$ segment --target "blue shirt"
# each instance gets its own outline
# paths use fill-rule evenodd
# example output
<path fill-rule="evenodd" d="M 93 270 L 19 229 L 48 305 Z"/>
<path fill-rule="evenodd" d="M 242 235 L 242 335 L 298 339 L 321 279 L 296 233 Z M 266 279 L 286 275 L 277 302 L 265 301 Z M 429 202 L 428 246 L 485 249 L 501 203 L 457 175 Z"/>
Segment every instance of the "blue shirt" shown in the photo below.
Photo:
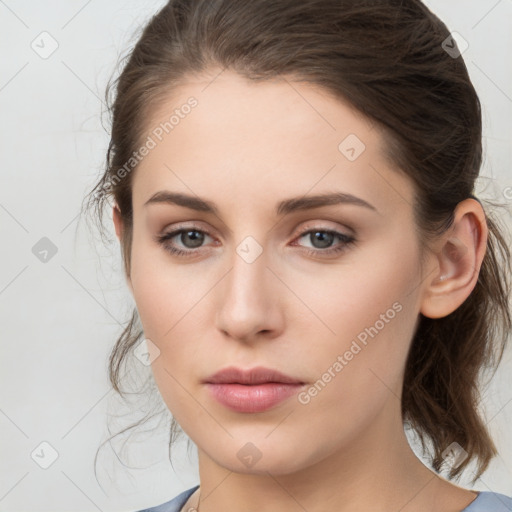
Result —
<path fill-rule="evenodd" d="M 487 491 L 480 491 L 473 502 L 461 512 L 512 512 L 512 498 L 503 494 Z M 142 510 L 137 512 L 179 512 L 188 499 L 199 487 L 198 485 L 181 493 L 171 500 L 158 506 Z"/>

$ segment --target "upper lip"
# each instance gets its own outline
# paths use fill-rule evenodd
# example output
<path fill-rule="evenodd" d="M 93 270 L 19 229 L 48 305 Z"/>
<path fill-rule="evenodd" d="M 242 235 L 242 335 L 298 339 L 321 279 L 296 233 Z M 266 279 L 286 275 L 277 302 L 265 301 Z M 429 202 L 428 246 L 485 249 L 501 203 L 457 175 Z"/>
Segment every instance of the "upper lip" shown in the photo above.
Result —
<path fill-rule="evenodd" d="M 257 367 L 249 369 L 244 369 L 231 366 L 223 369 L 208 377 L 204 382 L 207 383 L 235 383 L 252 385 L 273 382 L 277 383 L 298 384 L 303 384 L 303 382 L 299 380 L 273 369 L 264 367 Z"/>

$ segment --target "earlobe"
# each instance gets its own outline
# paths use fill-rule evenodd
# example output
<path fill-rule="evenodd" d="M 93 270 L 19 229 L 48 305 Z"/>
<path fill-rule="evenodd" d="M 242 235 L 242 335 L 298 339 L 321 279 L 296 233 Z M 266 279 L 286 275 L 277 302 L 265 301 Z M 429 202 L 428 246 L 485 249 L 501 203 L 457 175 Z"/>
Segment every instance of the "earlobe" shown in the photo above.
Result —
<path fill-rule="evenodd" d="M 440 247 L 436 254 L 436 270 L 432 272 L 426 280 L 420 312 L 430 318 L 441 318 L 447 316 L 457 309 L 469 296 L 476 285 L 482 262 L 485 255 L 487 244 L 488 230 L 484 212 L 479 202 L 473 199 L 466 199 L 457 205 L 455 212 L 453 225 L 440 241 Z"/>

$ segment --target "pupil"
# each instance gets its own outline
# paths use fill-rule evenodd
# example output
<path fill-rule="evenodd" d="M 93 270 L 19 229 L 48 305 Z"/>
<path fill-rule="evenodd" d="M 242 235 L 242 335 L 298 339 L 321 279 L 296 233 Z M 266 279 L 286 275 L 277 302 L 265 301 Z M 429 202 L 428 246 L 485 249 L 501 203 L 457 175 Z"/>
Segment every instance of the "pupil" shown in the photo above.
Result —
<path fill-rule="evenodd" d="M 203 240 L 203 235 L 198 233 L 198 231 L 192 230 L 182 233 L 182 243 L 183 241 L 183 235 L 185 235 L 188 237 L 192 239 L 192 248 L 198 247 L 202 245 L 201 244 Z M 195 236 L 192 234 L 199 234 L 197 235 L 199 236 Z M 186 242 L 184 245 L 188 246 L 187 245 Z"/>
<path fill-rule="evenodd" d="M 332 242 L 333 234 L 324 232 L 315 232 L 310 235 L 319 236 L 319 239 L 313 239 L 314 241 L 319 241 L 320 243 L 319 249 L 320 248 L 324 248 L 329 246 Z M 316 247 L 315 243 L 314 243 L 312 244 Z"/>

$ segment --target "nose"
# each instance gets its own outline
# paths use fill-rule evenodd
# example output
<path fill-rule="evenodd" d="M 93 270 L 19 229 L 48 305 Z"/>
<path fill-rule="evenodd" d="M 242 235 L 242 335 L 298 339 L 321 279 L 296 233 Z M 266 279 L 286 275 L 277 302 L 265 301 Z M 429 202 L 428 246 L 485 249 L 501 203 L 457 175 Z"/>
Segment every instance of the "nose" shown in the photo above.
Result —
<path fill-rule="evenodd" d="M 217 301 L 216 327 L 226 336 L 244 342 L 254 341 L 262 337 L 269 338 L 277 337 L 282 332 L 284 323 L 283 310 L 283 291 L 287 288 L 276 276 L 276 272 L 268 267 L 269 262 L 264 251 L 252 262 L 237 253 L 234 254 L 232 267 L 219 285 Z"/>

